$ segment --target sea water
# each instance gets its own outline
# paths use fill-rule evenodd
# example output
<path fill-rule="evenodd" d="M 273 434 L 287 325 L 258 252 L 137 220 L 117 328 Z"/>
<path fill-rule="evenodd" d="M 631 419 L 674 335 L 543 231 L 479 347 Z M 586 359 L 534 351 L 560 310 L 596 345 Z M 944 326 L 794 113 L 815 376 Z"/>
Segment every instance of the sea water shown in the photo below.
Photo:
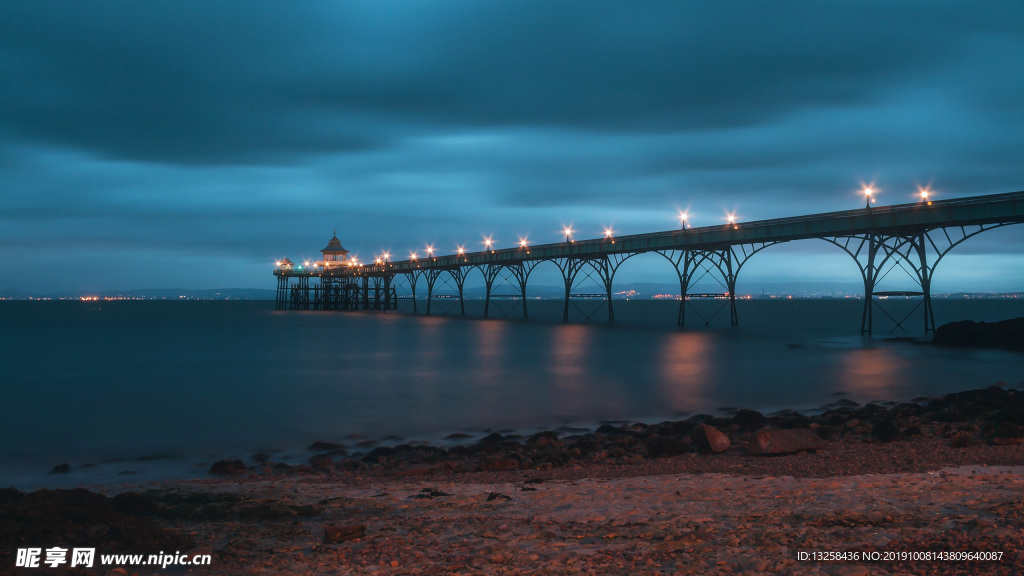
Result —
<path fill-rule="evenodd" d="M 479 436 L 491 431 L 522 431 L 593 425 L 602 421 L 655 421 L 748 408 L 769 412 L 786 408 L 812 410 L 844 398 L 860 403 L 907 400 L 997 384 L 1022 385 L 1024 355 L 1005 351 L 948 349 L 886 337 L 907 335 L 884 314 L 902 319 L 908 334 L 923 337 L 923 318 L 912 302 L 893 302 L 884 313 L 877 309 L 875 337 L 861 337 L 862 301 L 854 298 L 738 301 L 739 327 L 730 327 L 728 310 L 718 301 L 695 302 L 687 308 L 686 329 L 676 327 L 678 302 L 614 301 L 615 324 L 607 324 L 606 302 L 590 302 L 593 322 L 573 306 L 573 323 L 561 324 L 561 302 L 529 300 L 529 321 L 522 321 L 521 303 L 503 303 L 511 319 L 462 318 L 457 307 L 444 317 L 374 312 L 301 312 L 273 310 L 273 302 L 0 302 L 0 391 L 0 486 L 64 485 L 204 474 L 213 460 L 269 452 L 273 460 L 299 462 L 310 455 L 303 448 L 316 440 L 343 443 L 421 441 L 443 443 L 453 432 Z M 938 323 L 962 319 L 991 320 L 1024 316 L 1024 299 L 984 300 L 936 299 L 935 312 Z M 70 463 L 71 474 L 48 475 L 54 464 Z M 467 315 L 482 316 L 482 302 L 469 301 Z"/>

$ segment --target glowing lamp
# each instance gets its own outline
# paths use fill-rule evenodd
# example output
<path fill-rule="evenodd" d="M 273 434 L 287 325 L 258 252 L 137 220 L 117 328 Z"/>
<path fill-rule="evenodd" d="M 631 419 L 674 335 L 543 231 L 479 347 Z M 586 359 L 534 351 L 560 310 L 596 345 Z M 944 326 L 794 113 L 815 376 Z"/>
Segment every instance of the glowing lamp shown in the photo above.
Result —
<path fill-rule="evenodd" d="M 871 186 L 865 186 L 863 190 L 866 200 L 866 207 L 870 208 L 870 205 L 873 200 L 873 194 L 877 191 Z"/>

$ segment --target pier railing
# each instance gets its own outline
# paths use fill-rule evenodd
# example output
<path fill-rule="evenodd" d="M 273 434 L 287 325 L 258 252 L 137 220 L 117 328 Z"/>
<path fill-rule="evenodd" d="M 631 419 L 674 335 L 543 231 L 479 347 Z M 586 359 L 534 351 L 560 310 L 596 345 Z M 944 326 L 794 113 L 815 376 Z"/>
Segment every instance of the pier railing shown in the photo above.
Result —
<path fill-rule="evenodd" d="M 290 270 L 284 275 L 298 276 L 305 275 L 357 276 L 383 273 L 388 271 L 405 272 L 433 268 L 447 269 L 466 266 L 606 254 L 617 254 L 674 249 L 714 249 L 729 245 L 757 242 L 784 242 L 802 239 L 861 234 L 882 230 L 897 233 L 911 229 L 927 230 L 941 227 L 999 222 L 1010 220 L 1024 221 L 1024 191 L 1010 193 L 927 202 L 920 202 L 807 215 L 593 239 L 575 240 L 522 247 L 507 248 L 369 264 L 349 267 L 323 268 L 318 271 Z"/>

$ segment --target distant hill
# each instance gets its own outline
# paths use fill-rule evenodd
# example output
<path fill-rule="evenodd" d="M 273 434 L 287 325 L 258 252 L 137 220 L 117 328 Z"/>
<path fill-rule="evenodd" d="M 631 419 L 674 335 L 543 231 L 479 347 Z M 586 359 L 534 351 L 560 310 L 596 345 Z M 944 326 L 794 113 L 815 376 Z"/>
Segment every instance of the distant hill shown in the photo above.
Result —
<path fill-rule="evenodd" d="M 268 289 L 237 288 L 219 289 L 175 289 L 155 288 L 153 289 L 87 291 L 44 293 L 33 293 L 17 290 L 0 292 L 0 297 L 17 299 L 38 298 L 63 299 L 76 299 L 81 297 L 92 296 L 103 298 L 119 298 L 170 300 L 188 299 L 215 300 L 275 300 L 276 291 Z"/>

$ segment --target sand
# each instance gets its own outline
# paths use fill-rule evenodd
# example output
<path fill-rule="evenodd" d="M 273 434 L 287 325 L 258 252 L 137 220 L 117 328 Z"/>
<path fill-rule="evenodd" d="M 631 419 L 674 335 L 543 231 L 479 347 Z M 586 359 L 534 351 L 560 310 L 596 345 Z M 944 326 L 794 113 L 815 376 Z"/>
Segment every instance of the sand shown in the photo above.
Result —
<path fill-rule="evenodd" d="M 213 554 L 212 566 L 194 573 L 225 574 L 903 574 L 1019 574 L 1024 572 L 1024 502 L 1024 452 L 1021 445 L 954 449 L 933 438 L 883 444 L 833 442 L 817 453 L 757 458 L 743 454 L 687 455 L 653 461 L 646 467 L 593 465 L 551 470 L 417 476 L 347 473 L 164 482 L 149 487 L 165 493 L 226 494 L 250 505 L 266 502 L 316 509 L 315 515 L 271 520 L 238 520 L 171 523 L 194 539 L 196 552 Z M 852 469 L 875 467 L 884 472 L 899 465 L 900 453 L 918 454 L 912 466 L 927 469 L 924 456 L 934 455 L 934 469 L 894 473 L 830 473 L 818 463 L 841 459 Z M 330 527 L 366 527 L 361 537 L 338 542 L 324 542 Z M 976 552 L 999 560 L 940 559 L 942 552 Z M 951 454 L 973 463 L 950 467 L 942 463 Z M 988 461 L 1018 461 L 1020 465 L 990 465 Z M 700 473 L 677 472 L 698 465 L 706 470 Z"/>

